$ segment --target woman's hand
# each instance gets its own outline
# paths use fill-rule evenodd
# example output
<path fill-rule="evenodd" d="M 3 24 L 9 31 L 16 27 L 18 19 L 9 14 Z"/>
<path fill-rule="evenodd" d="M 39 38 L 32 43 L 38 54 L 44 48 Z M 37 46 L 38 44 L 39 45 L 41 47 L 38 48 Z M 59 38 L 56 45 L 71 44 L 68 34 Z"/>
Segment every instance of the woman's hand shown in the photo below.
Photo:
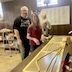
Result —
<path fill-rule="evenodd" d="M 35 45 L 40 45 L 40 43 L 38 39 L 37 38 L 33 38 L 33 41 L 37 44 Z"/>

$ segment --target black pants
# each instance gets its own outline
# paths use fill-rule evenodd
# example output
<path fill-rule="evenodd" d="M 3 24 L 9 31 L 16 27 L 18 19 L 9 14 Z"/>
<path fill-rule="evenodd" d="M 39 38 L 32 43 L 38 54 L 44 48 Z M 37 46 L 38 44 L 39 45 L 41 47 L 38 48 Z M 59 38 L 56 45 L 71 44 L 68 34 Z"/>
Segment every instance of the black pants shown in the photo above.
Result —
<path fill-rule="evenodd" d="M 25 55 L 24 58 L 26 58 L 29 54 L 30 49 L 30 45 L 28 44 L 24 44 L 25 51 Z"/>
<path fill-rule="evenodd" d="M 25 53 L 24 58 L 26 58 L 29 54 L 30 49 L 29 40 L 27 39 L 23 40 L 22 40 L 24 48 L 25 48 Z"/>

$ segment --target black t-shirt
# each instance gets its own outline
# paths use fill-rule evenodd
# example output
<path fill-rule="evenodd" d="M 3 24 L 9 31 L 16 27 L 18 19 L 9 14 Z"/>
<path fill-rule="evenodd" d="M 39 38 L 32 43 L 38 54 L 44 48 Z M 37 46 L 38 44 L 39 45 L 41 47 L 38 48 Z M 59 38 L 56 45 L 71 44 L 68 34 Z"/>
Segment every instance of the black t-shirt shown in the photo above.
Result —
<path fill-rule="evenodd" d="M 28 42 L 27 38 L 26 37 L 27 33 L 27 29 L 28 27 L 31 23 L 31 21 L 29 17 L 28 18 L 24 18 L 20 16 L 16 18 L 14 22 L 13 29 L 17 29 L 19 31 L 20 37 L 20 38 L 23 42 L 24 43 Z"/>

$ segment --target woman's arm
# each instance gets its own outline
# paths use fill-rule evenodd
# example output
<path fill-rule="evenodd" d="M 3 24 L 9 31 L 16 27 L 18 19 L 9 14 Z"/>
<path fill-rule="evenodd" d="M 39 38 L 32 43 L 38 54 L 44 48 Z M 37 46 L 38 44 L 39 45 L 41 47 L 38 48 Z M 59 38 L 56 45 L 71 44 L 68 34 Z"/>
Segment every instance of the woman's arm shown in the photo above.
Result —
<path fill-rule="evenodd" d="M 30 36 L 30 33 L 27 33 L 27 39 L 32 40 L 33 40 L 33 37 Z"/>
<path fill-rule="evenodd" d="M 40 45 L 40 44 L 39 40 L 33 37 L 32 38 L 28 32 L 27 35 L 27 39 L 32 40 L 37 44 L 35 45 Z"/>

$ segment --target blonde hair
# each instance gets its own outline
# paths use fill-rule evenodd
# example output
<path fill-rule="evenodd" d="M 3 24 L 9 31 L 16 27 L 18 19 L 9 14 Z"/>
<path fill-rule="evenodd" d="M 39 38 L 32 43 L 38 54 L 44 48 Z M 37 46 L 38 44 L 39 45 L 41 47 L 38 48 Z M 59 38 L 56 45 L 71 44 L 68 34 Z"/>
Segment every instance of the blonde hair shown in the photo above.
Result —
<path fill-rule="evenodd" d="M 21 9 L 21 11 L 24 10 L 28 11 L 28 7 L 26 6 L 22 6 Z"/>
<path fill-rule="evenodd" d="M 44 12 L 41 16 L 42 18 L 46 16 L 46 14 Z"/>
<path fill-rule="evenodd" d="M 42 25 L 47 24 L 47 20 L 45 19 L 46 20 L 41 20 L 40 22 L 41 26 L 44 26 Z"/>
<path fill-rule="evenodd" d="M 47 20 L 46 19 L 42 21 L 44 25 L 46 22 L 47 24 Z"/>

